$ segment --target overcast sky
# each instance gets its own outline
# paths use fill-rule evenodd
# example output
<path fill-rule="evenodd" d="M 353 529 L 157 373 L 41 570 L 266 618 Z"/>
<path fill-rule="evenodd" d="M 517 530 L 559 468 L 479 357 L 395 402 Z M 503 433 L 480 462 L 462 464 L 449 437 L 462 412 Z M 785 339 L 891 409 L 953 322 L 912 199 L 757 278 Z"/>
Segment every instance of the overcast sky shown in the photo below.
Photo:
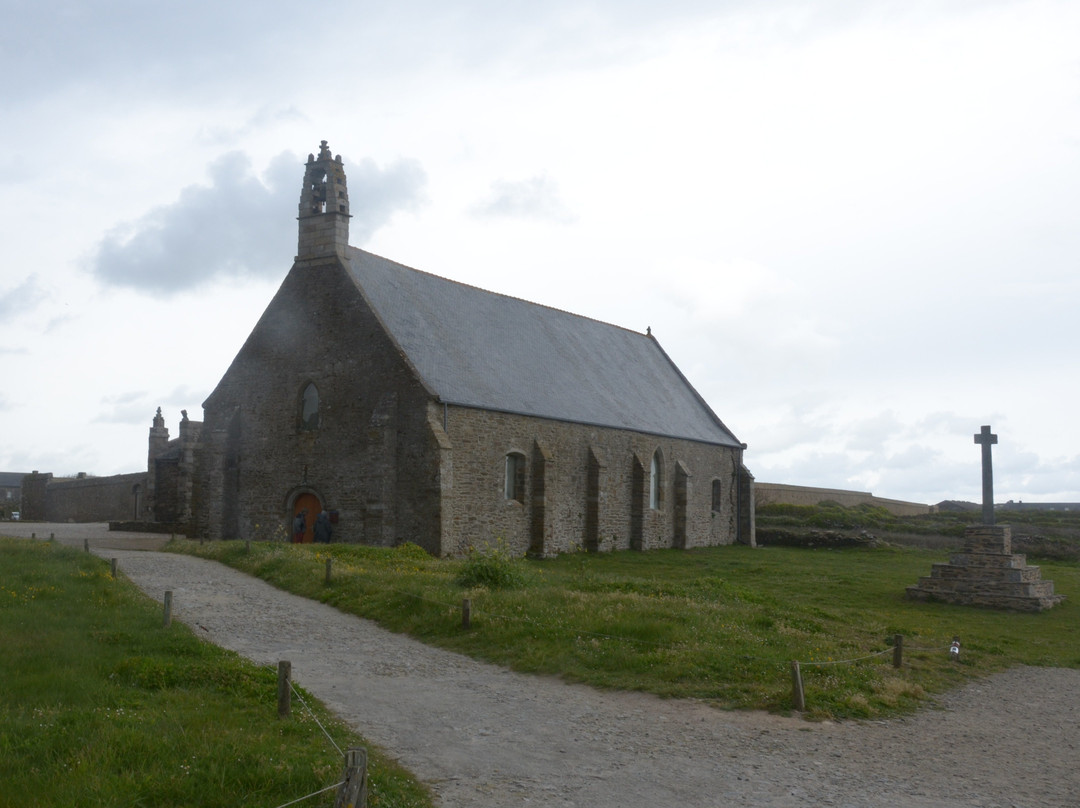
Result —
<path fill-rule="evenodd" d="M 988 423 L 999 436 L 994 456 L 997 500 L 1080 501 L 1077 350 L 1080 345 L 1080 3 L 991 1 L 578 0 L 369 3 L 191 0 L 176 5 L 126 0 L 8 0 L 0 13 L 0 202 L 6 258 L 0 265 L 0 471 L 109 474 L 145 468 L 147 431 L 159 405 L 174 437 L 182 408 L 194 418 L 291 266 L 303 163 L 324 138 L 344 161 L 351 195 L 351 243 L 416 268 L 653 334 L 747 449 L 746 462 L 759 481 L 855 489 L 918 502 L 981 498 L 977 430 Z"/>

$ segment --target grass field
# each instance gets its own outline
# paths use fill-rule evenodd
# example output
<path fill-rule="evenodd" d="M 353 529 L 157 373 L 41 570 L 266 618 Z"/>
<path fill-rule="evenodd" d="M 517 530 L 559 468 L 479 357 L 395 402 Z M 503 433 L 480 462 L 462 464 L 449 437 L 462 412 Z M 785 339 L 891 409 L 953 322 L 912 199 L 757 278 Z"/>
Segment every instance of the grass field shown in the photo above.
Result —
<path fill-rule="evenodd" d="M 411 776 L 326 713 L 313 698 L 299 690 L 311 713 L 295 702 L 291 719 L 277 718 L 277 674 L 202 641 L 179 623 L 163 629 L 162 610 L 126 580 L 113 580 L 106 561 L 52 543 L 0 538 L 0 682 L 0 803 L 7 808 L 47 805 L 93 806 L 278 806 L 333 785 L 341 778 L 343 759 L 327 735 L 342 749 L 361 744 L 370 750 L 370 806 L 430 808 L 430 798 Z M 305 806 L 332 806 L 335 789 L 301 803 Z"/>
<path fill-rule="evenodd" d="M 1043 572 L 1068 599 L 1061 606 L 1040 614 L 998 612 L 907 600 L 904 589 L 947 558 L 944 552 L 892 547 L 838 550 L 735 546 L 686 551 L 620 552 L 596 555 L 572 554 L 549 560 L 512 559 L 498 550 L 463 561 L 433 559 L 411 544 L 394 549 L 339 545 L 175 541 L 169 549 L 213 558 L 261 577 L 279 587 L 365 617 L 427 642 L 522 671 L 557 675 L 601 687 L 642 690 L 665 696 L 702 698 L 725 708 L 792 709 L 790 661 L 801 662 L 809 717 L 880 717 L 913 710 L 933 695 L 966 680 L 1017 664 L 1080 667 L 1080 565 L 1074 562 L 1045 562 Z M 894 669 L 890 647 L 896 633 L 904 636 L 904 665 Z M 462 629 L 462 599 L 471 600 L 471 629 Z M 962 641 L 959 660 L 951 660 L 947 648 L 955 635 Z M 332 582 L 325 583 L 326 561 L 332 562 Z"/>

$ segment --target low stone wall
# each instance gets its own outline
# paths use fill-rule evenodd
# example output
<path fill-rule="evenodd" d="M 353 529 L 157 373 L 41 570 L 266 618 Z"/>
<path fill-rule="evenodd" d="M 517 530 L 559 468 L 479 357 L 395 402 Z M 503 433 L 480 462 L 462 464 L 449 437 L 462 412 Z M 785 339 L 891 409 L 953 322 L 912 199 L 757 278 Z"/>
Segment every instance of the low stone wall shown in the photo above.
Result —
<path fill-rule="evenodd" d="M 823 501 L 835 502 L 846 507 L 852 507 L 865 504 L 884 508 L 895 516 L 908 516 L 928 514 L 931 510 L 930 505 L 876 497 L 872 493 L 847 490 L 755 482 L 756 507 L 771 504 L 816 505 Z"/>
<path fill-rule="evenodd" d="M 137 499 L 140 504 L 147 488 L 147 476 L 145 472 L 103 477 L 88 477 L 64 480 L 51 479 L 45 488 L 45 514 L 34 517 L 53 522 L 102 522 L 134 519 L 136 511 Z"/>
<path fill-rule="evenodd" d="M 182 524 L 138 521 L 110 521 L 108 526 L 110 532 L 124 532 L 149 533 L 185 537 L 190 528 Z"/>

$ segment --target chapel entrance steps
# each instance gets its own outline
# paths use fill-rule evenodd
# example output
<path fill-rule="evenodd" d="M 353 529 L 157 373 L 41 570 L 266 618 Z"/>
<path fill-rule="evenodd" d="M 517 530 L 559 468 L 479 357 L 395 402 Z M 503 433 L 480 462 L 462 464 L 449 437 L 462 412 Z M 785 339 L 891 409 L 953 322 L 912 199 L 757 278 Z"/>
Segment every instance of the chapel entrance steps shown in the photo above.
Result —
<path fill-rule="evenodd" d="M 956 604 L 1022 611 L 1042 611 L 1060 603 L 1065 597 L 1055 594 L 1052 580 L 1042 580 L 1039 566 L 1027 566 L 1024 554 L 1011 554 L 1011 529 L 1007 526 L 981 525 L 966 529 L 963 551 L 950 557 L 949 563 L 934 564 L 930 576 L 921 578 L 917 585 L 907 587 L 907 597 L 919 600 L 933 600 Z"/>

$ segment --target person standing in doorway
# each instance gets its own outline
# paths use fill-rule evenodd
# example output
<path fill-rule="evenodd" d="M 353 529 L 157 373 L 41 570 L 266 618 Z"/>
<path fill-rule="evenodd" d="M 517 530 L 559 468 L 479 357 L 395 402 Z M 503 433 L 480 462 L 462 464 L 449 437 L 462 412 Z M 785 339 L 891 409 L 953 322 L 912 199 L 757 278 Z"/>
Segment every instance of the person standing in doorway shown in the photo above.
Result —
<path fill-rule="evenodd" d="M 294 519 L 293 524 L 293 532 L 292 543 L 302 543 L 306 529 L 306 509 L 299 512 Z"/>
<path fill-rule="evenodd" d="M 332 527 L 329 516 L 326 510 L 322 510 L 317 517 L 314 524 L 314 541 L 317 543 L 330 543 L 332 531 Z"/>

